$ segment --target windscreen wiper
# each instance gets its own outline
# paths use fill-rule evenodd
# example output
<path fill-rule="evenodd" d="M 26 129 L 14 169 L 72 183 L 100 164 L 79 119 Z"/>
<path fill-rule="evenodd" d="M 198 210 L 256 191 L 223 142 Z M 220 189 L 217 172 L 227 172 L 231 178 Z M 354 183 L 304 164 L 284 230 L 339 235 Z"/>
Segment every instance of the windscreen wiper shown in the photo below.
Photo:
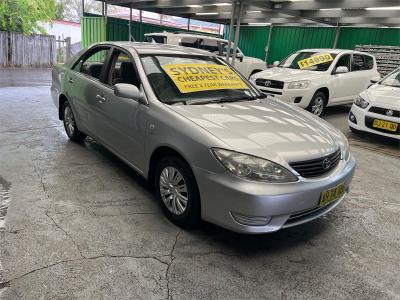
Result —
<path fill-rule="evenodd" d="M 238 97 L 224 97 L 216 99 L 209 100 L 203 101 L 194 101 L 187 104 L 194 105 L 201 105 L 215 103 L 220 103 L 237 102 L 253 100 L 254 100 L 258 99 L 254 96 L 242 96 Z"/>

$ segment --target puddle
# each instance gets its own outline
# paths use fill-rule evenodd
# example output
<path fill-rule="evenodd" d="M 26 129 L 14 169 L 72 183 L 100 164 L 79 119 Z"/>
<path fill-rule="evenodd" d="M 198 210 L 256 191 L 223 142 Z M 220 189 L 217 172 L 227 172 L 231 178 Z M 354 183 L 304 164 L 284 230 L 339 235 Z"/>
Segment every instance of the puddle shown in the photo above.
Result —
<path fill-rule="evenodd" d="M 10 191 L 11 185 L 12 184 L 4 179 L 4 178 L 0 176 L 0 231 L 5 229 L 4 228 L 5 224 L 5 219 L 10 201 L 11 201 Z M 0 267 L 1 269 L 1 264 Z"/>

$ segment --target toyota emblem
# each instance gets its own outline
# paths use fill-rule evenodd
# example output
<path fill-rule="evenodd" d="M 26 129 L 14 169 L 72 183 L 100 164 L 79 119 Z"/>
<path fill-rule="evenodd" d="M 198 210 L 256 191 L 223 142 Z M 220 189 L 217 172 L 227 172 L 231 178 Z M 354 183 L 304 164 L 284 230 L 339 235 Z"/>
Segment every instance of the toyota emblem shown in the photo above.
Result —
<path fill-rule="evenodd" d="M 272 82 L 270 80 L 266 80 L 264 83 L 265 87 L 267 87 L 271 86 Z"/>
<path fill-rule="evenodd" d="M 331 166 L 331 160 L 329 158 L 325 158 L 322 162 L 322 167 L 325 171 L 326 170 Z"/>
<path fill-rule="evenodd" d="M 386 111 L 386 115 L 389 116 L 393 116 L 394 113 L 393 110 L 390 109 Z"/>

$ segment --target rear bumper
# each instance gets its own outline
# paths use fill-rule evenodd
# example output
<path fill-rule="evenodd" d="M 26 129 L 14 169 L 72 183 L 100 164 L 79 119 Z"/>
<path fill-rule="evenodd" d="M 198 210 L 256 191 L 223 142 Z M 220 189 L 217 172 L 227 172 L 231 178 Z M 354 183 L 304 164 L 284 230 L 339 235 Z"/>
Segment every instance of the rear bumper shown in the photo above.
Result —
<path fill-rule="evenodd" d="M 316 179 L 307 179 L 301 178 L 297 183 L 279 184 L 269 184 L 246 181 L 235 177 L 229 173 L 217 174 L 200 169 L 195 170 L 201 196 L 202 214 L 203 219 L 233 231 L 245 233 L 266 233 L 308 222 L 321 216 L 333 209 L 344 199 L 349 189 L 355 168 L 355 159 L 351 156 L 347 162 L 341 161 L 333 172 L 323 177 Z M 339 199 L 323 207 L 319 208 L 320 193 L 341 183 L 344 183 L 346 193 Z M 253 220 L 268 220 L 262 225 L 250 225 L 246 222 L 249 218 Z"/>

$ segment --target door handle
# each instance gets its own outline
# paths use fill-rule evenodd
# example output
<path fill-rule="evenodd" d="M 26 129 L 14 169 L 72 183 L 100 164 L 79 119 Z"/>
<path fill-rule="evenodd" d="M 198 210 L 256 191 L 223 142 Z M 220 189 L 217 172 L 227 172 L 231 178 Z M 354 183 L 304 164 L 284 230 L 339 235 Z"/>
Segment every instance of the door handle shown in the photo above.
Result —
<path fill-rule="evenodd" d="M 96 94 L 96 99 L 97 99 L 99 103 L 104 103 L 106 100 L 106 98 L 98 94 L 97 96 Z"/>
<path fill-rule="evenodd" d="M 73 79 L 71 78 L 69 78 L 68 82 L 72 84 L 74 83 Z"/>

